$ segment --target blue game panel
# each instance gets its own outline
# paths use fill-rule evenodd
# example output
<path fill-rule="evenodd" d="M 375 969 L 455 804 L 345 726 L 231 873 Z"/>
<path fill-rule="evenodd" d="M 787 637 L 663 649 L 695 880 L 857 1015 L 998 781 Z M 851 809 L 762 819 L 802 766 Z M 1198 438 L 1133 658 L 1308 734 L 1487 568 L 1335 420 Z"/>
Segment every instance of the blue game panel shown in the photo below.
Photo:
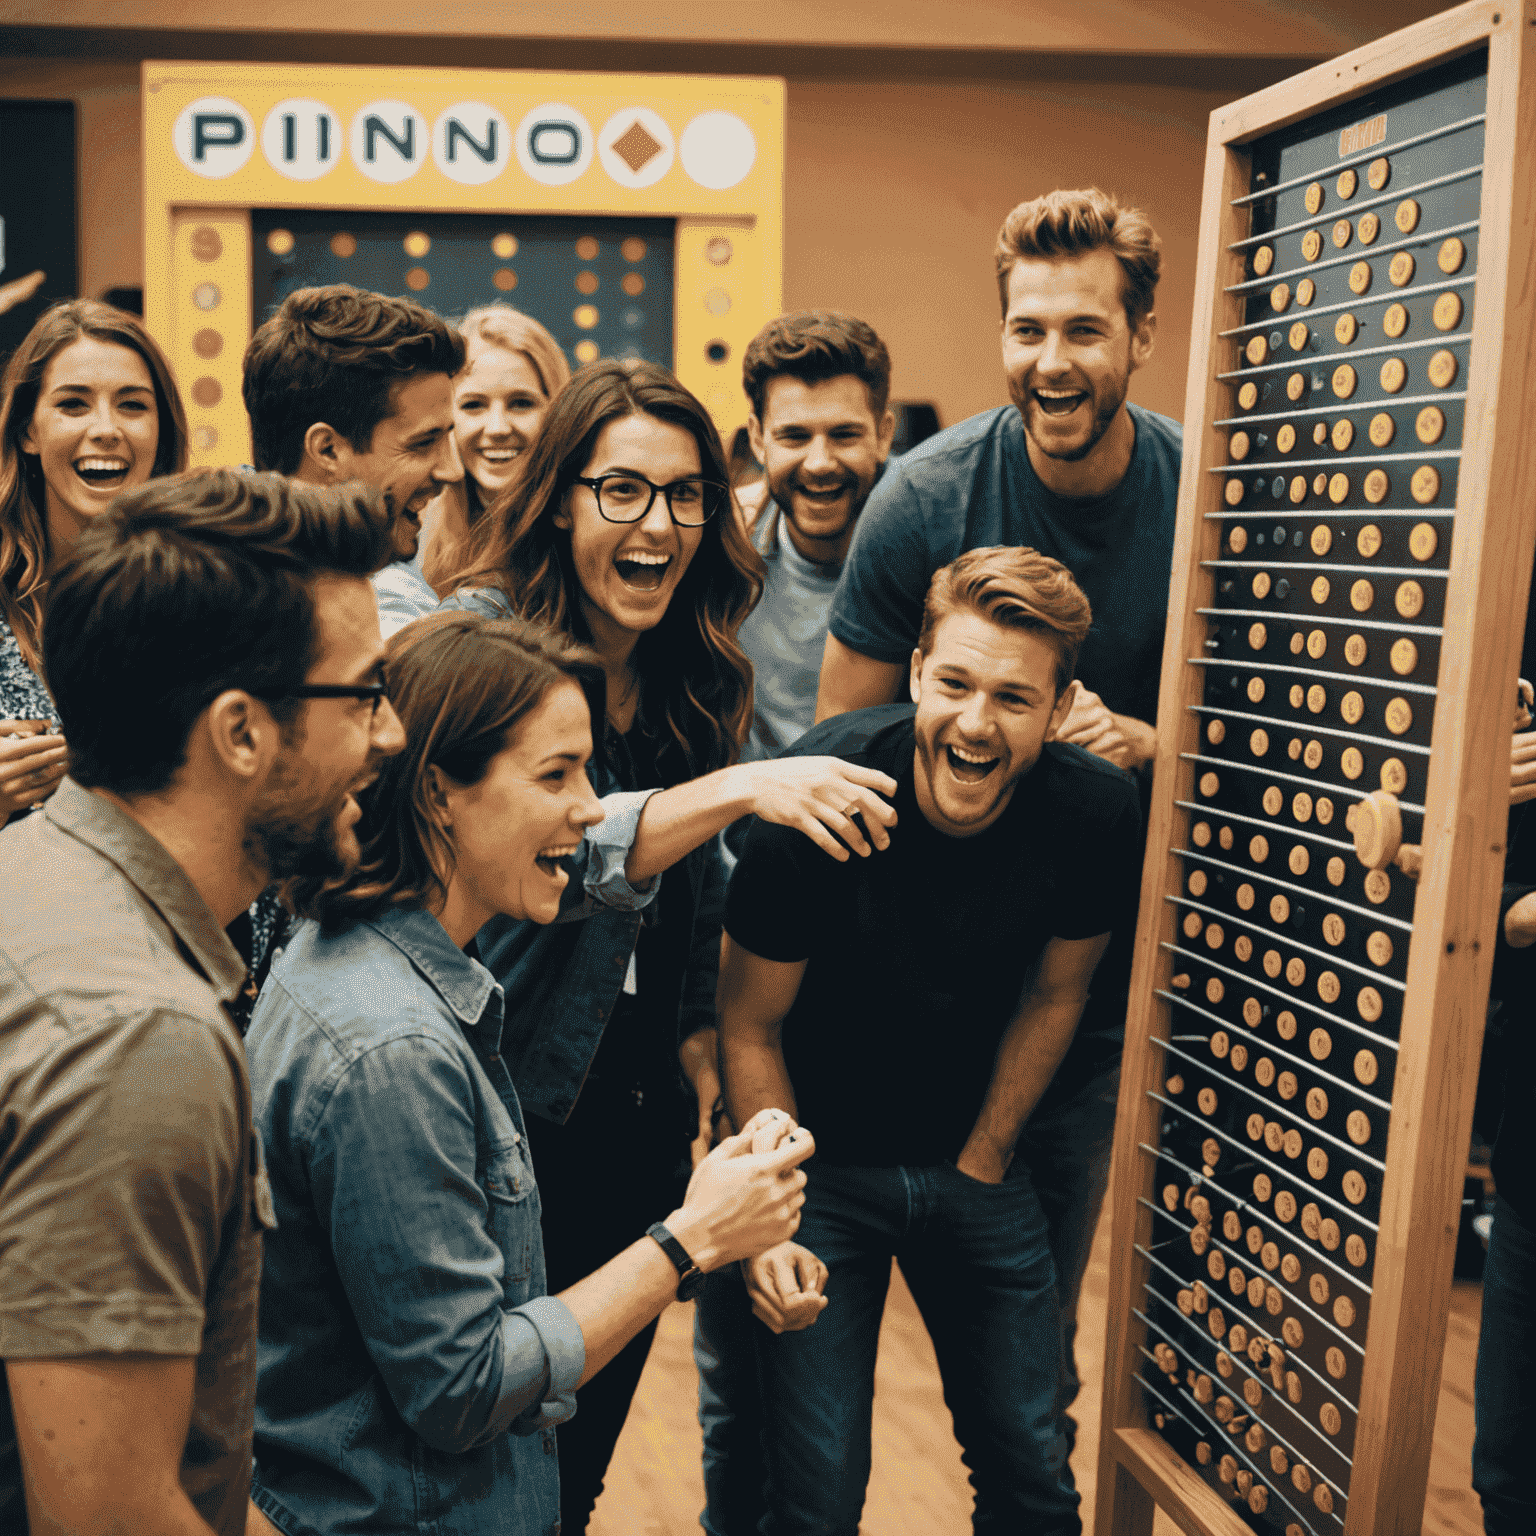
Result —
<path fill-rule="evenodd" d="M 261 324 L 289 293 L 304 287 L 342 282 L 391 295 L 412 297 L 450 320 L 477 306 L 501 300 L 538 319 L 553 333 L 574 368 L 598 356 L 641 357 L 670 368 L 673 357 L 674 220 L 659 218 L 612 218 L 258 209 L 253 211 L 252 325 Z"/>

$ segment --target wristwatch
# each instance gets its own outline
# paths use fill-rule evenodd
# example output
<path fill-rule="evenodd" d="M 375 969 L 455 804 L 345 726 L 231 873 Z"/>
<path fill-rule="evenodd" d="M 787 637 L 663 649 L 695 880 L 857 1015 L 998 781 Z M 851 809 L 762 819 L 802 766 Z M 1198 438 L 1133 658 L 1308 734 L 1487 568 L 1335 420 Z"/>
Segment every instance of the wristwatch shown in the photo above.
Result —
<path fill-rule="evenodd" d="M 656 1241 L 679 1271 L 680 1278 L 677 1290 L 677 1298 L 681 1301 L 691 1300 L 702 1287 L 705 1277 L 685 1248 L 663 1223 L 658 1222 L 648 1228 L 647 1235 Z"/>

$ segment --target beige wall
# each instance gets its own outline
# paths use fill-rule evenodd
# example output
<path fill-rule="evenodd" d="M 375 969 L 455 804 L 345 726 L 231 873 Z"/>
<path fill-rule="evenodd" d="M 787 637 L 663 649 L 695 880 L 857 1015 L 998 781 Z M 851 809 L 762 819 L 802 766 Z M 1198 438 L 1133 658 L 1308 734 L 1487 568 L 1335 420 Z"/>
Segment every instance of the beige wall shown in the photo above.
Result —
<path fill-rule="evenodd" d="M 1165 272 L 1158 300 L 1161 341 L 1132 398 L 1176 417 L 1182 410 L 1205 122 L 1212 108 L 1304 66 L 1311 58 L 1407 23 L 1435 7 L 1420 0 L 1344 0 L 1324 7 L 1283 0 L 1227 0 L 1217 26 L 1188 24 L 1202 7 L 1170 7 L 1158 0 L 1044 0 L 1026 9 L 1013 0 L 971 0 L 939 8 L 927 0 L 879 0 L 880 27 L 867 14 L 878 0 L 798 1 L 786 9 L 743 0 L 667 0 L 641 27 L 630 6 L 574 10 L 562 5 L 449 0 L 431 12 L 435 37 L 409 37 L 427 14 L 401 0 L 334 0 L 317 35 L 310 0 L 269 0 L 264 16 L 271 27 L 286 19 L 301 30 L 254 32 L 161 0 L 131 0 L 111 8 L 118 31 L 90 30 L 100 9 L 70 0 L 7 3 L 5 20 L 32 26 L 0 32 L 0 95 L 77 100 L 81 127 L 81 280 L 84 293 L 143 280 L 138 59 L 154 57 L 781 73 L 788 77 L 785 298 L 788 307 L 841 307 L 867 317 L 891 347 L 897 398 L 933 400 L 946 424 L 1003 401 L 990 253 L 999 223 L 1013 203 L 1055 186 L 1097 184 L 1143 206 L 1164 238 Z M 861 29 L 883 46 L 851 48 Z"/>
<path fill-rule="evenodd" d="M 824 306 L 854 310 L 876 327 L 892 350 L 895 397 L 934 400 L 946 424 L 1005 401 L 998 347 L 999 310 L 991 253 L 1002 216 L 1017 202 L 1053 187 L 1096 184 L 1142 206 L 1164 239 L 1165 273 L 1157 299 L 1161 340 L 1151 362 L 1133 385 L 1134 400 L 1177 417 L 1182 410 L 1206 121 L 1224 93 L 1165 86 L 1034 85 L 995 82 L 926 84 L 791 82 L 788 117 L 785 302 L 789 308 Z"/>
<path fill-rule="evenodd" d="M 998 311 L 989 253 L 1003 215 L 1014 202 L 1056 185 L 1098 184 L 1142 203 L 1165 239 L 1165 276 L 1158 298 L 1162 343 L 1133 390 L 1133 399 L 1178 416 L 1182 400 L 1205 119 L 1224 93 L 1156 86 L 953 81 L 938 82 L 790 80 L 787 136 L 785 303 L 789 307 L 835 307 L 861 314 L 883 335 L 893 355 L 896 397 L 934 400 L 946 424 L 1005 400 L 997 351 Z M 0 95 L 76 99 L 81 131 L 81 280 L 84 293 L 143 280 L 138 70 L 134 65 L 59 59 L 0 63 Z"/>

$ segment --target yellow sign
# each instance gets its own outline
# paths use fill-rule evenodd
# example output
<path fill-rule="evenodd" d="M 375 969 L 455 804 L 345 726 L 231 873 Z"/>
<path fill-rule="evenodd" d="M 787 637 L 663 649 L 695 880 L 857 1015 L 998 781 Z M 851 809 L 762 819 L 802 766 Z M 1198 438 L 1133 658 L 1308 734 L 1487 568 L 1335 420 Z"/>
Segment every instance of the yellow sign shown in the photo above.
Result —
<path fill-rule="evenodd" d="M 408 222 L 410 213 L 665 219 L 672 221 L 672 366 L 728 435 L 747 417 L 739 370 L 744 346 L 782 307 L 784 82 L 765 78 L 226 64 L 144 64 L 145 320 L 169 353 L 186 398 L 194 464 L 228 464 L 250 458 L 249 433 L 240 398 L 241 362 L 253 321 L 252 213 L 270 209 L 385 215 Z M 292 237 L 286 230 L 267 235 L 265 250 L 281 255 Z M 578 327 L 595 323 L 597 309 L 590 303 L 573 310 Z M 517 277 L 499 268 L 495 287 L 505 290 Z M 330 249 L 342 256 L 352 235 L 339 234 Z M 594 342 L 582 341 L 577 356 L 597 355 Z M 412 271 L 405 283 L 418 288 L 424 274 Z M 517 248 L 511 234 L 494 251 Z"/>

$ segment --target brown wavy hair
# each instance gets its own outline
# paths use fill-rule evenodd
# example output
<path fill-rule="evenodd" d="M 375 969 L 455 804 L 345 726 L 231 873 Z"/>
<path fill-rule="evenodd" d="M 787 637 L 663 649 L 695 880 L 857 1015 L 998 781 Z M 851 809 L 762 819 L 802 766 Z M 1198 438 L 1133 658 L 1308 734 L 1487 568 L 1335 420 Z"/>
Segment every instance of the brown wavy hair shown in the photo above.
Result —
<path fill-rule="evenodd" d="M 357 830 L 362 855 L 356 871 L 339 881 L 295 880 L 284 891 L 297 913 L 316 918 L 332 933 L 393 908 L 433 907 L 443 900 L 456 863 L 452 842 L 432 813 L 428 769 L 435 766 L 457 785 L 480 784 L 495 756 L 512 742 L 520 725 L 561 681 L 575 681 L 587 698 L 596 740 L 605 713 L 605 678 L 598 656 L 562 635 L 519 619 L 492 619 L 469 611 L 431 614 L 402 628 L 389 642 L 384 667 L 389 696 L 407 738 L 402 752 L 381 761 L 378 778 L 359 797 L 363 814 Z"/>
<path fill-rule="evenodd" d="M 605 360 L 580 369 L 554 400 L 534 445 L 517 460 L 517 474 L 477 523 L 464 566 L 452 579 L 451 588 L 492 586 L 504 593 L 517 613 L 585 642 L 591 638 L 583 617 L 569 535 L 553 522 L 577 478 L 590 462 L 599 435 L 610 422 L 642 415 L 686 429 L 697 442 L 703 476 L 730 484 L 726 459 L 717 430 L 703 405 L 667 370 L 646 361 Z M 703 527 L 701 542 L 660 623 L 640 637 L 634 656 L 642 682 L 640 720 L 663 737 L 657 753 L 658 773 L 668 786 L 734 763 L 751 716 L 752 668 L 737 641 L 737 630 L 762 593 L 763 565 L 730 505 Z"/>
<path fill-rule="evenodd" d="M 82 299 L 59 302 L 43 312 L 8 362 L 0 386 L 0 613 L 14 633 L 24 659 L 34 671 L 41 671 L 43 607 L 51 558 L 46 525 L 46 492 L 40 459 L 22 449 L 21 442 L 35 414 L 47 366 L 59 352 L 83 337 L 127 347 L 143 358 L 153 382 L 159 435 L 152 477 L 181 472 L 188 456 L 185 412 L 167 359 L 138 317 L 101 302 Z"/>
<path fill-rule="evenodd" d="M 1098 249 L 1109 249 L 1121 265 L 1123 282 L 1122 295 L 1130 329 L 1136 330 L 1153 308 L 1161 267 L 1161 241 L 1143 212 L 1094 187 L 1075 191 L 1056 190 L 1015 207 L 1007 216 L 999 232 L 994 258 L 1003 316 L 1008 314 L 1010 274 L 1018 259 L 1050 259 L 1080 257 Z"/>

